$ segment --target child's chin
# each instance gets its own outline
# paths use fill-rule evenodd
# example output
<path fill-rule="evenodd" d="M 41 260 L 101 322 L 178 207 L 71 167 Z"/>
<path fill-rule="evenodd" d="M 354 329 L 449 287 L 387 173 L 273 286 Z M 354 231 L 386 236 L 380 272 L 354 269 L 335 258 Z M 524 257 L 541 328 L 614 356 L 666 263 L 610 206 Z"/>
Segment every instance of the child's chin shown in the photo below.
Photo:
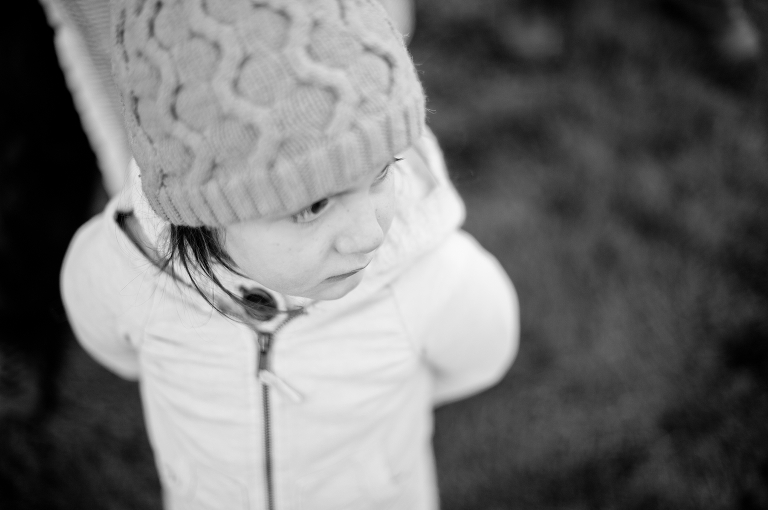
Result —
<path fill-rule="evenodd" d="M 306 296 L 316 300 L 336 300 L 342 298 L 357 287 L 362 280 L 364 271 L 351 276 L 343 280 L 336 282 L 331 282 L 323 283 L 317 287 L 312 296 Z"/>

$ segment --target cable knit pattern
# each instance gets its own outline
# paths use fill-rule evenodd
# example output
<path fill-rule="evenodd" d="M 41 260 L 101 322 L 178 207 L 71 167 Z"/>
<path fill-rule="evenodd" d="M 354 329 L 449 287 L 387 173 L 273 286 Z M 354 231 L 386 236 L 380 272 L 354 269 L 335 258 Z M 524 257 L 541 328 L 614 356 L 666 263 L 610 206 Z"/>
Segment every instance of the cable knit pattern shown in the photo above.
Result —
<path fill-rule="evenodd" d="M 117 0 L 113 2 L 114 39 L 113 70 L 120 89 L 133 152 L 141 170 L 143 191 L 156 213 L 173 224 L 221 226 L 258 217 L 275 216 L 295 212 L 315 201 L 342 190 L 365 175 L 377 172 L 395 155 L 415 143 L 424 129 L 424 94 L 402 39 L 377 1 L 373 0 Z"/>

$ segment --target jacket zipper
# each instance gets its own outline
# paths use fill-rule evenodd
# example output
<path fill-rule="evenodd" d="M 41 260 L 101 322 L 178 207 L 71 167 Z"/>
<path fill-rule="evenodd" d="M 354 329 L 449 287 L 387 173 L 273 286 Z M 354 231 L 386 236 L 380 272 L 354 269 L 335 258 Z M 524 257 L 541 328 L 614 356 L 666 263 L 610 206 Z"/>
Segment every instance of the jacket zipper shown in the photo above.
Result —
<path fill-rule="evenodd" d="M 272 467 L 271 436 L 271 422 L 270 395 L 268 385 L 262 381 L 261 383 L 263 410 L 264 447 L 265 467 L 266 489 L 267 495 L 267 506 L 268 510 L 274 510 L 274 501 Z M 259 351 L 258 374 L 268 369 L 268 358 L 273 337 L 273 333 L 266 333 L 258 332 Z"/>
<path fill-rule="evenodd" d="M 269 355 L 276 333 L 295 317 L 295 315 L 289 317 L 284 321 L 272 333 L 257 331 L 259 350 L 258 370 L 257 375 L 261 383 L 262 393 L 264 433 L 264 461 L 267 498 L 267 510 L 275 510 L 274 501 L 274 493 L 272 465 L 272 445 L 271 422 L 270 387 L 274 385 L 281 389 L 294 401 L 301 401 L 301 395 L 275 376 L 269 369 Z"/>

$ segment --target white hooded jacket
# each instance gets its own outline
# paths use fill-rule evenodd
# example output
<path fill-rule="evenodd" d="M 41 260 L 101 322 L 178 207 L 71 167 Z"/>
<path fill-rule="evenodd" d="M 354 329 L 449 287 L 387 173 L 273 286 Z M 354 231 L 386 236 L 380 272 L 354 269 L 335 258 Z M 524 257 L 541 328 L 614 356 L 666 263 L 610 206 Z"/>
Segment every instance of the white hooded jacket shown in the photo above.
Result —
<path fill-rule="evenodd" d="M 395 183 L 399 202 L 393 226 L 358 287 L 340 300 L 305 303 L 305 312 L 285 323 L 282 313 L 269 323 L 241 322 L 215 312 L 203 298 L 155 267 L 117 225 L 116 213 L 133 211 L 146 233 L 163 226 L 148 220 L 140 202 L 117 198 L 78 231 L 71 244 L 62 269 L 62 292 L 69 319 L 81 344 L 94 358 L 124 378 L 139 379 L 147 426 L 168 509 L 277 510 L 371 510 L 376 509 L 433 510 L 439 507 L 431 442 L 433 405 L 469 396 L 501 379 L 517 352 L 518 310 L 514 289 L 502 268 L 471 236 L 459 230 L 464 214 L 463 204 L 448 179 L 440 151 L 429 132 L 398 166 Z M 233 289 L 261 287 L 255 282 L 233 277 L 225 283 Z M 268 291 L 283 306 L 297 305 L 297 300 Z"/>

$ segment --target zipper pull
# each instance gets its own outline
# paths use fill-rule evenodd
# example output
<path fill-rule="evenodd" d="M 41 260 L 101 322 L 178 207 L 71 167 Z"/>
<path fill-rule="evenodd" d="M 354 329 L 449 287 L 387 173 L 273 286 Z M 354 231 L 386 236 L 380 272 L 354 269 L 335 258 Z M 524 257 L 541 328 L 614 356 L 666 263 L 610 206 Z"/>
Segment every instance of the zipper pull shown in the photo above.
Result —
<path fill-rule="evenodd" d="M 259 349 L 258 370 L 259 373 L 264 370 L 268 370 L 268 362 L 269 350 L 271 346 L 272 338 L 272 334 L 268 333 L 258 332 L 257 335 Z"/>
<path fill-rule="evenodd" d="M 260 382 L 268 387 L 273 388 L 287 398 L 295 403 L 300 403 L 305 399 L 302 395 L 271 371 L 269 369 L 268 358 L 273 337 L 273 333 L 258 332 L 259 358 L 257 375 Z"/>
<path fill-rule="evenodd" d="M 293 402 L 297 404 L 303 402 L 304 398 L 298 391 L 293 388 L 271 371 L 265 368 L 259 370 L 258 376 L 261 383 L 276 390 Z"/>

